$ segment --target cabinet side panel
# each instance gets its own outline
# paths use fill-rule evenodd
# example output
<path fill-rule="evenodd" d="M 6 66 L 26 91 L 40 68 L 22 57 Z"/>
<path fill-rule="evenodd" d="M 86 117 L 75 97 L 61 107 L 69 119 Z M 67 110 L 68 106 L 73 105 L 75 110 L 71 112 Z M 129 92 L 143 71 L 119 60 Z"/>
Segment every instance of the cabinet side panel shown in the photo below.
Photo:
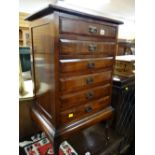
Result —
<path fill-rule="evenodd" d="M 45 23 L 41 25 L 36 26 L 31 28 L 32 36 L 33 47 L 34 63 L 34 71 L 35 77 L 34 75 L 35 92 L 37 103 L 40 108 L 47 118 L 53 120 L 54 111 L 55 110 L 51 108 L 54 103 L 54 92 L 55 88 L 54 81 L 54 55 L 53 38 L 51 34 L 50 35 L 51 27 L 50 21 L 49 23 Z"/>

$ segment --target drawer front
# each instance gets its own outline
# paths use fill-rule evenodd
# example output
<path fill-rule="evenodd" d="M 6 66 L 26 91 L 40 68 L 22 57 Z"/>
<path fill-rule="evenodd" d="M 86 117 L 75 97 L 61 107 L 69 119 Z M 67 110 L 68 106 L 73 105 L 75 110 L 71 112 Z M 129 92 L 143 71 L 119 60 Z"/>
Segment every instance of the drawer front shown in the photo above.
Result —
<path fill-rule="evenodd" d="M 62 33 L 75 34 L 91 36 L 98 37 L 105 37 L 116 38 L 116 28 L 112 26 L 110 26 L 103 24 L 99 24 L 91 22 L 84 21 L 80 20 L 75 20 L 67 18 L 61 18 L 60 21 L 60 32 Z"/>
<path fill-rule="evenodd" d="M 83 90 L 85 91 L 81 91 L 74 93 L 72 93 L 64 95 L 63 94 L 60 98 L 61 102 L 61 108 L 62 110 L 72 107 L 82 104 L 87 103 L 100 98 L 107 96 L 109 96 L 111 92 L 111 84 L 105 84 L 107 85 L 96 87 L 91 89 Z"/>
<path fill-rule="evenodd" d="M 87 116 L 99 111 L 104 109 L 105 108 L 110 104 L 111 100 L 109 96 L 107 96 L 105 97 L 100 99 L 88 104 L 85 104 L 85 105 L 70 109 L 63 112 L 61 112 L 60 116 L 61 120 L 60 118 L 62 124 L 72 122 L 70 121 L 75 121 L 82 118 L 83 117 Z"/>
<path fill-rule="evenodd" d="M 69 40 L 63 39 L 59 42 L 61 42 L 60 54 L 63 55 L 76 55 L 74 56 L 79 55 L 99 55 L 110 56 L 114 56 L 115 52 L 115 43 L 105 42 L 106 43 L 96 42 L 85 41 L 81 41 Z"/>
<path fill-rule="evenodd" d="M 113 65 L 113 57 L 106 57 L 108 58 L 104 58 L 88 59 L 72 59 L 60 60 L 60 69 L 62 73 L 71 72 L 78 72 L 87 71 L 91 71 L 95 70 L 96 72 L 96 69 L 104 69 L 108 67 L 112 67 Z"/>
<path fill-rule="evenodd" d="M 103 85 L 106 81 L 107 83 L 111 82 L 112 72 L 113 71 L 106 71 L 104 72 L 93 74 L 84 75 L 80 76 L 68 77 L 60 78 L 60 83 L 61 91 L 65 91 L 65 93 L 67 92 L 76 91 L 82 89 L 87 88 L 98 85 Z"/>

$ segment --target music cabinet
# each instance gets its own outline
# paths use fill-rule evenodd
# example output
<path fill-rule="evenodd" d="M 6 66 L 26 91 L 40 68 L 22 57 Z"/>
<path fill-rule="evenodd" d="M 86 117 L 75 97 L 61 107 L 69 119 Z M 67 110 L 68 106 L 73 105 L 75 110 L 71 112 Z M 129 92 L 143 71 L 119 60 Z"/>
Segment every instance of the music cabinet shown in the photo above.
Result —
<path fill-rule="evenodd" d="M 112 116 L 113 109 L 110 105 L 111 101 L 112 81 L 113 66 L 115 58 L 118 28 L 118 25 L 123 23 L 119 21 L 111 19 L 68 9 L 54 5 L 49 5 L 48 7 L 37 12 L 26 18 L 30 23 L 30 30 L 31 34 L 33 65 L 33 75 L 35 98 L 35 103 L 32 108 L 32 118 L 37 124 L 47 135 L 53 144 L 55 153 L 58 154 L 59 146 L 62 140 L 70 136 L 70 135 L 95 124 L 108 119 Z"/>

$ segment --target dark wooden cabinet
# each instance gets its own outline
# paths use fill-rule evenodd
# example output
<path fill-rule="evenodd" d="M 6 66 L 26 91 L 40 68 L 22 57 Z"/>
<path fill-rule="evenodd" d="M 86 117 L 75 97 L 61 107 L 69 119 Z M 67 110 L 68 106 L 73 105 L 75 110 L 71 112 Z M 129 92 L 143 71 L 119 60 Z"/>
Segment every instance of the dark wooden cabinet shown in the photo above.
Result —
<path fill-rule="evenodd" d="M 33 71 L 33 76 L 35 96 L 35 103 L 32 109 L 32 117 L 35 121 L 46 133 L 53 144 L 56 154 L 58 154 L 59 145 L 63 139 L 80 130 L 93 125 L 101 121 L 109 119 L 112 115 L 113 109 L 110 105 L 111 101 L 112 81 L 112 76 L 116 50 L 118 25 L 123 23 L 122 22 L 98 16 L 91 15 L 63 8 L 57 6 L 49 5 L 48 7 L 26 18 L 30 21 L 30 27 L 32 43 Z"/>
<path fill-rule="evenodd" d="M 129 148 L 133 151 L 132 149 L 134 149 L 135 133 L 135 77 L 132 73 L 130 77 L 127 77 L 118 75 L 114 75 L 113 78 L 113 82 L 112 101 L 112 106 L 113 106 L 115 110 L 113 122 L 113 126 L 114 128 L 117 133 L 118 134 L 123 137 L 123 139 L 122 144 L 120 148 L 121 152 L 125 151 L 129 151 Z M 134 152 L 132 153 L 128 153 L 130 154 L 134 154 Z"/>

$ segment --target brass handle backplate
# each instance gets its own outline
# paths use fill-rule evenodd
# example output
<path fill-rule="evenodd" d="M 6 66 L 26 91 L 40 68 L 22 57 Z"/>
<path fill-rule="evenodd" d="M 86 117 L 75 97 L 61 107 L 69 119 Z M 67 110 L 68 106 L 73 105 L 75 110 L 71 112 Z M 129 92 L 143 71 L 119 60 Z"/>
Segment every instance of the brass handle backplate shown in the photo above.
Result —
<path fill-rule="evenodd" d="M 86 107 L 85 110 L 86 113 L 92 112 L 93 108 L 92 110 L 92 107 L 88 106 L 90 107 Z"/>
<path fill-rule="evenodd" d="M 93 62 L 89 62 L 87 66 L 89 69 L 95 68 L 95 63 Z"/>
<path fill-rule="evenodd" d="M 95 52 L 97 48 L 97 45 L 95 44 L 91 44 L 88 46 L 88 50 L 91 52 Z"/>
<path fill-rule="evenodd" d="M 87 92 L 86 95 L 86 99 L 90 100 L 91 99 L 93 98 L 94 94 L 93 92 Z"/>
<path fill-rule="evenodd" d="M 86 84 L 90 84 L 93 83 L 93 78 L 92 77 L 88 77 L 87 79 L 86 77 Z"/>
<path fill-rule="evenodd" d="M 97 28 L 94 26 L 89 26 L 89 27 L 88 31 L 93 34 L 96 34 L 97 32 Z"/>

